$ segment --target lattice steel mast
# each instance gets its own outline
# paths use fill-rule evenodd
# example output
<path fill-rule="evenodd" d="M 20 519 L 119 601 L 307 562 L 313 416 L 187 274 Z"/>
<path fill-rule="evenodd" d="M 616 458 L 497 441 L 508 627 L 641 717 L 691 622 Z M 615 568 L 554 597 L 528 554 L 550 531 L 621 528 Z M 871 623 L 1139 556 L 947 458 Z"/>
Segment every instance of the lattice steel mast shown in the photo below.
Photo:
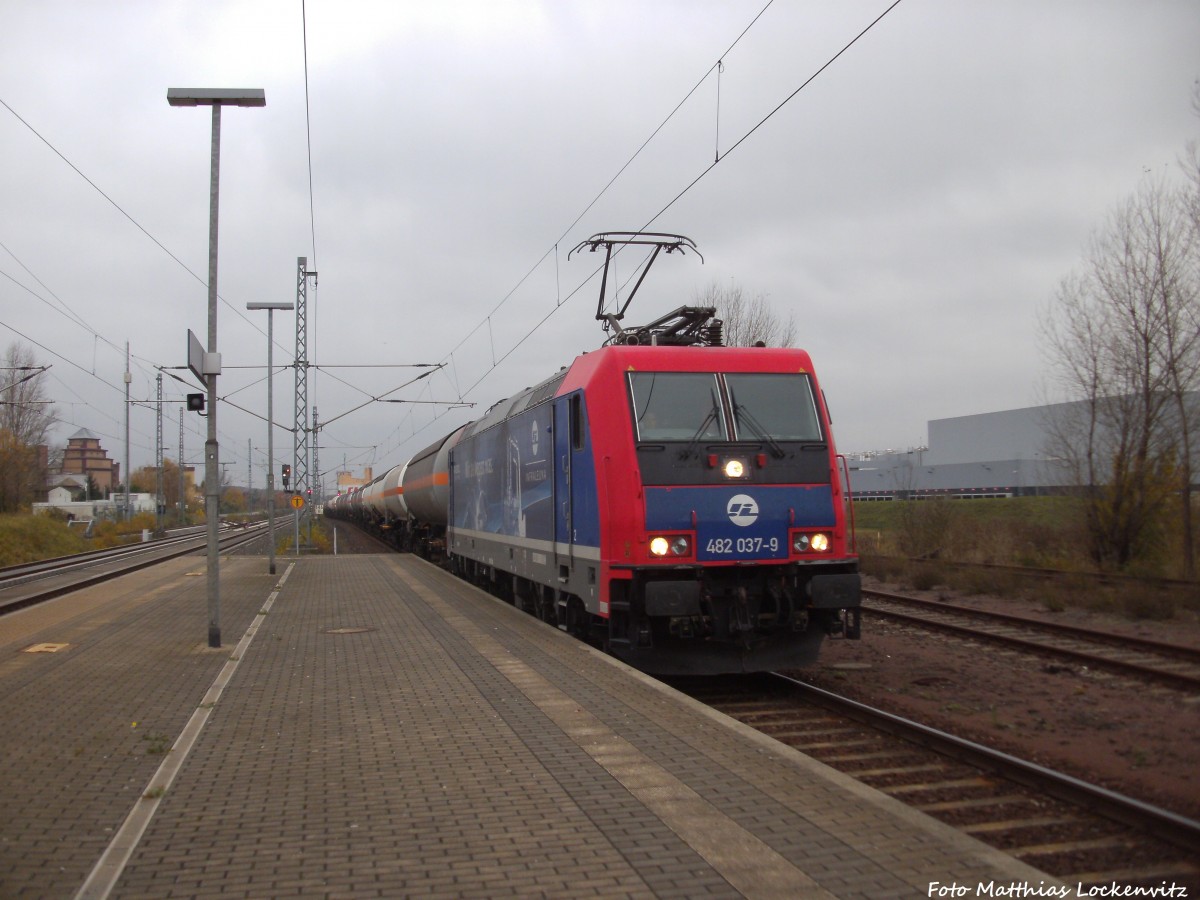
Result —
<path fill-rule="evenodd" d="M 311 498 L 314 505 L 322 504 L 323 490 L 319 462 L 319 431 L 318 408 L 314 405 L 312 409 L 312 433 L 313 437 L 312 444 L 312 470 L 314 482 L 314 490 Z"/>
<path fill-rule="evenodd" d="M 296 328 L 295 386 L 294 454 L 293 471 L 293 490 L 304 497 L 310 482 L 309 454 L 310 449 L 307 411 L 308 407 L 307 312 L 307 283 L 309 277 L 316 278 L 318 272 L 306 270 L 307 257 L 299 257 L 297 275 Z"/>
<path fill-rule="evenodd" d="M 187 520 L 186 495 L 186 486 L 184 468 L 184 408 L 181 407 L 179 414 L 178 472 L 179 498 L 179 524 L 186 524 Z"/>
<path fill-rule="evenodd" d="M 163 378 L 161 370 L 157 376 L 156 433 L 156 533 L 163 531 L 165 510 L 164 503 L 164 449 L 163 426 Z"/>

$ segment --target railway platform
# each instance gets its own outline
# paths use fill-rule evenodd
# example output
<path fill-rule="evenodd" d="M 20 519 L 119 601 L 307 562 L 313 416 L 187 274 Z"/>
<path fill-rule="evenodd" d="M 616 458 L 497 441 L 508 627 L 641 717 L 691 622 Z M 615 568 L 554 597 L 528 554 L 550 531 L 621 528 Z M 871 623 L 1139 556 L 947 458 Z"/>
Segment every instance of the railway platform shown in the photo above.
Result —
<path fill-rule="evenodd" d="M 222 648 L 208 648 L 204 560 L 187 557 L 0 619 L 0 696 L 5 710 L 0 738 L 0 896 L 59 897 L 502 897 L 872 897 L 976 896 L 977 887 L 1049 889 L 1051 878 L 741 725 L 415 558 L 395 554 L 280 559 L 274 576 L 262 557 L 230 557 L 221 565 Z"/>

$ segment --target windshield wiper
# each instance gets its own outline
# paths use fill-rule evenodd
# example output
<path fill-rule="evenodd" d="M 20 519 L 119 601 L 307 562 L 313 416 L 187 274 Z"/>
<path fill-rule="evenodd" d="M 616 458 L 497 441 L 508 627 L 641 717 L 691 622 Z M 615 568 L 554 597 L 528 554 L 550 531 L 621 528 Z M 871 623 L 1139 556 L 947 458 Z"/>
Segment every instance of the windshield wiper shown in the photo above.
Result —
<path fill-rule="evenodd" d="M 755 418 L 746 407 L 734 404 L 734 411 L 735 421 L 742 419 L 766 442 L 774 457 L 782 459 L 786 454 L 782 447 Z"/>
<path fill-rule="evenodd" d="M 681 452 L 680 459 L 688 459 L 694 451 L 701 438 L 711 423 L 716 420 L 718 413 L 715 403 L 710 411 L 688 443 Z"/>

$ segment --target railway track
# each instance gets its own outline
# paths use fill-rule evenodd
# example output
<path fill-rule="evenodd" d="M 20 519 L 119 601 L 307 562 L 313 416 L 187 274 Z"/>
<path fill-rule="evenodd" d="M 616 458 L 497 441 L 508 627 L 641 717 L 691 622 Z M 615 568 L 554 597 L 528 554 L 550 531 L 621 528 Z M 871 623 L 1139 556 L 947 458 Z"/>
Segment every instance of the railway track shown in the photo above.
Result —
<path fill-rule="evenodd" d="M 1105 586 L 1128 586 L 1149 587 L 1169 591 L 1194 592 L 1198 584 L 1194 581 L 1161 577 L 1151 577 L 1110 572 L 1093 572 L 993 563 L 963 562 L 944 559 L 939 556 L 919 557 L 893 557 L 864 554 L 859 558 L 875 566 L 899 563 L 903 565 L 919 568 L 932 568 L 961 572 L 990 572 L 1005 577 L 1009 576 L 1031 581 L 1058 582 L 1065 580 Z"/>
<path fill-rule="evenodd" d="M 137 570 L 205 549 L 207 540 L 204 534 L 192 535 L 86 553 L 0 569 L 0 615 L 4 615 L 89 586 L 113 579 Z M 265 523 L 245 528 L 225 530 L 219 537 L 219 544 L 222 552 L 262 538 L 266 533 Z"/>
<path fill-rule="evenodd" d="M 1183 690 L 1200 692 L 1200 650 L 1194 648 L 967 607 L 874 590 L 863 590 L 864 612 L 925 629 L 933 629 L 980 641 L 997 643 L 1091 667 L 1168 685 Z"/>
<path fill-rule="evenodd" d="M 337 535 L 341 536 L 339 553 L 397 553 L 396 547 L 388 543 L 372 533 L 347 520 L 338 520 L 327 525 L 329 531 L 335 535 L 334 540 L 337 541 Z"/>
<path fill-rule="evenodd" d="M 1112 885 L 1154 887 L 1164 884 L 1186 886 L 1193 897 L 1200 883 L 1200 823 L 949 734 L 903 719 L 780 675 L 736 678 L 669 680 L 672 685 L 700 701 L 860 781 L 961 830 L 1072 885 L 1102 888 Z"/>

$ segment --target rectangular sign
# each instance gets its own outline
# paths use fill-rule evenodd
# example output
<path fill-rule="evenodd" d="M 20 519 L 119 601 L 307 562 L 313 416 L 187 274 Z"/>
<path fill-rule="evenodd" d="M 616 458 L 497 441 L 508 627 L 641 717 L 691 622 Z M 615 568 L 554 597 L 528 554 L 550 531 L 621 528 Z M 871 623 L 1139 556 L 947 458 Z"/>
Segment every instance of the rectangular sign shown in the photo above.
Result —
<path fill-rule="evenodd" d="M 205 352 L 203 347 L 190 328 L 187 332 L 188 347 L 187 356 L 188 367 L 199 380 L 201 384 L 207 384 L 207 380 L 204 374 L 204 360 Z"/>

